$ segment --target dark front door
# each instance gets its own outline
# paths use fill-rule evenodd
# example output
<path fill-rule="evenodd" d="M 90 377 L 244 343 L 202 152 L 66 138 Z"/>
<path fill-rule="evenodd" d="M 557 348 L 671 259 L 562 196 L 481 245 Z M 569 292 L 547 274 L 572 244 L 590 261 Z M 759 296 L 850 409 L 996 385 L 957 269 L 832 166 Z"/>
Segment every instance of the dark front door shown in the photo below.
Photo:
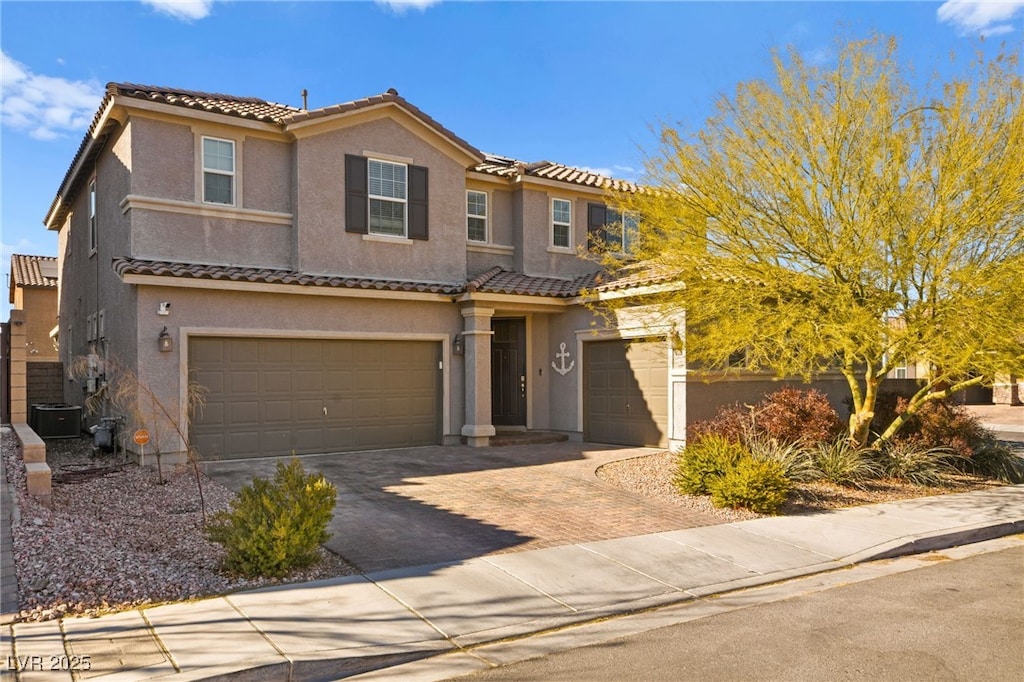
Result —
<path fill-rule="evenodd" d="M 526 426 L 526 332 L 524 319 L 494 319 L 492 323 L 492 423 L 497 426 Z"/>

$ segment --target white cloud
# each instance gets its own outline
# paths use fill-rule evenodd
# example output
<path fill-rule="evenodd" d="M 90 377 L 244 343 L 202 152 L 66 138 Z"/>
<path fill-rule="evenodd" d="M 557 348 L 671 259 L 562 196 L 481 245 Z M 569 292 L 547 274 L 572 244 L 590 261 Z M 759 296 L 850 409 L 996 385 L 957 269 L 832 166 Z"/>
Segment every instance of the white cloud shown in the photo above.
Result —
<path fill-rule="evenodd" d="M 424 12 L 428 8 L 441 2 L 441 0 L 374 0 L 378 5 L 382 5 L 387 7 L 397 14 L 403 14 L 410 9 L 415 9 Z"/>
<path fill-rule="evenodd" d="M 1024 0 L 947 0 L 937 9 L 937 18 L 942 22 L 953 24 L 961 35 L 973 35 L 992 36 L 1012 32 L 1015 26 L 1010 22 L 1024 7 Z"/>
<path fill-rule="evenodd" d="M 143 4 L 149 5 L 159 12 L 184 21 L 193 21 L 205 18 L 212 12 L 213 0 L 142 0 Z"/>
<path fill-rule="evenodd" d="M 81 133 L 86 130 L 103 95 L 103 87 L 96 81 L 74 81 L 32 73 L 29 69 L 0 51 L 0 120 L 3 126 L 16 130 L 26 131 L 31 137 L 42 140 L 50 140 L 70 132 Z"/>

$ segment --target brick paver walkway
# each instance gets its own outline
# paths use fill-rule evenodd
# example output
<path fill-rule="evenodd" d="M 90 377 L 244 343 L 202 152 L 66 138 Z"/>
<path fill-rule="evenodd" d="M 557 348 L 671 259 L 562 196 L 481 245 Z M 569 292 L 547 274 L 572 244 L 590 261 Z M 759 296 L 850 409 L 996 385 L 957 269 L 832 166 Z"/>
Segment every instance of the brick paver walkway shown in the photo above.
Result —
<path fill-rule="evenodd" d="M 486 448 L 436 447 L 302 457 L 306 469 L 322 471 L 338 488 L 339 498 L 328 546 L 364 571 L 456 561 L 485 555 L 592 541 L 722 523 L 721 518 L 635 494 L 596 478 L 594 471 L 605 462 L 657 452 L 642 448 L 619 448 L 583 443 L 559 443 Z M 276 460 L 207 463 L 207 469 L 214 479 L 236 490 L 255 476 L 272 477 Z"/>

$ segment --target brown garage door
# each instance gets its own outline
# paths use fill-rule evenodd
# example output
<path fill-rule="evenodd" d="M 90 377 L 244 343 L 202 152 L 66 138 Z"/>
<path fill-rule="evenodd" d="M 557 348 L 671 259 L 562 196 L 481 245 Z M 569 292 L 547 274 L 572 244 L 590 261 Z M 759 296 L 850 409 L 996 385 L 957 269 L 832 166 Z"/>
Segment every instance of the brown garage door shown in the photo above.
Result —
<path fill-rule="evenodd" d="M 204 459 L 238 458 L 360 450 L 438 444 L 441 439 L 441 395 L 440 344 L 433 342 L 289 339 L 215 338 L 200 337 L 189 340 L 189 362 L 192 378 L 208 389 L 205 406 L 192 425 L 192 440 Z"/>
<path fill-rule="evenodd" d="M 668 385 L 666 345 L 663 339 L 638 339 L 592 342 L 584 343 L 584 436 L 588 441 L 629 445 L 666 446 L 668 429 Z"/>

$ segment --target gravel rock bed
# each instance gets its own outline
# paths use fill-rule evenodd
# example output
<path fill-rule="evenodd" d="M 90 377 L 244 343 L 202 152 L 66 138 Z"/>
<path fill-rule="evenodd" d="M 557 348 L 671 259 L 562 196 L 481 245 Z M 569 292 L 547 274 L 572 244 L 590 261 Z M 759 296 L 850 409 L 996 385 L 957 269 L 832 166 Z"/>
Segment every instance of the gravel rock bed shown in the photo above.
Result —
<path fill-rule="evenodd" d="M 598 477 L 622 488 L 650 497 L 722 518 L 724 523 L 758 518 L 763 515 L 747 510 L 737 510 L 715 507 L 707 496 L 694 496 L 680 494 L 672 483 L 676 466 L 676 456 L 668 451 L 655 454 L 615 461 L 601 466 L 597 471 Z"/>
<path fill-rule="evenodd" d="M 799 483 L 794 485 L 789 498 L 779 512 L 784 515 L 805 513 L 980 489 L 1001 486 L 1002 483 L 965 475 L 949 476 L 941 487 L 919 486 L 896 480 L 880 480 L 865 482 L 861 488 L 850 488 L 822 482 Z M 599 468 L 596 474 L 601 478 L 633 492 L 722 517 L 727 522 L 759 518 L 765 515 L 749 511 L 717 508 L 710 502 L 710 497 L 685 495 L 678 492 L 672 482 L 676 467 L 676 456 L 668 451 L 609 463 Z"/>
<path fill-rule="evenodd" d="M 20 443 L 9 428 L 2 435 L 3 461 L 16 504 L 12 520 L 12 536 L 22 620 L 46 620 L 67 615 L 93 615 L 157 603 L 193 599 L 273 584 L 308 581 L 350 575 L 359 572 L 341 558 L 321 547 L 321 562 L 304 571 L 295 572 L 283 580 L 238 578 L 219 571 L 224 549 L 204 537 L 196 478 L 190 468 L 163 467 L 165 483 L 160 485 L 156 470 L 104 457 L 94 458 L 87 440 L 47 441 L 48 460 L 54 472 L 80 472 L 89 468 L 119 466 L 118 470 L 91 478 L 78 476 L 74 483 L 54 483 L 51 509 L 27 495 Z M 234 493 L 201 474 L 207 514 L 228 508 Z"/>

